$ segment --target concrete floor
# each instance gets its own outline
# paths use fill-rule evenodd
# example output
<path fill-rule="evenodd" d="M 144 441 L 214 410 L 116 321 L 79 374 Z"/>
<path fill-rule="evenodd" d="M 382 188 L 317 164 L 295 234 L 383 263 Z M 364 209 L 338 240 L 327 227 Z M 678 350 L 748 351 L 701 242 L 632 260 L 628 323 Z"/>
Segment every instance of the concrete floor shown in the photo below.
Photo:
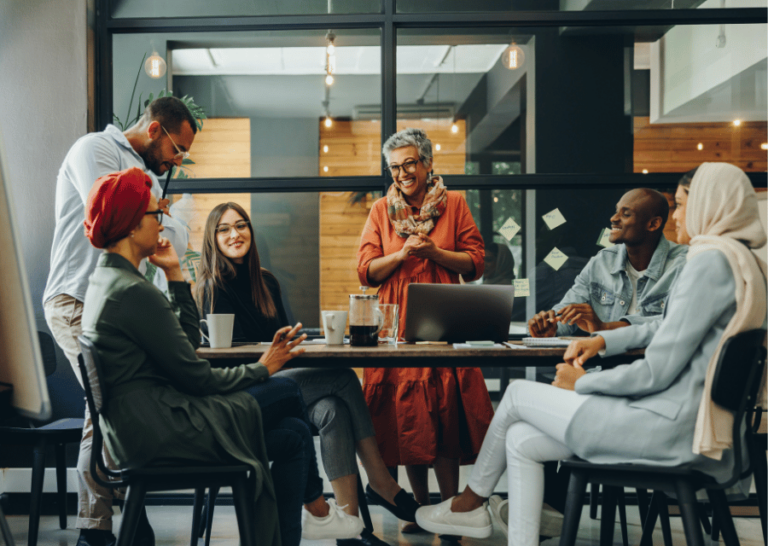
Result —
<path fill-rule="evenodd" d="M 156 546 L 187 545 L 190 539 L 191 507 L 167 506 L 152 506 L 148 509 L 149 519 L 156 533 Z M 387 512 L 374 505 L 371 509 L 376 535 L 392 546 L 440 546 L 440 539 L 429 533 L 406 535 L 399 532 L 399 522 Z M 65 531 L 58 528 L 58 518 L 53 516 L 42 517 L 38 545 L 43 546 L 75 546 L 79 532 L 71 527 L 75 524 L 75 517 L 69 517 L 68 527 Z M 230 506 L 217 506 L 211 544 L 217 546 L 239 546 L 239 540 L 234 509 Z M 742 546 L 763 546 L 762 536 L 759 518 L 736 518 L 736 527 Z M 599 541 L 599 520 L 590 520 L 586 508 L 581 521 L 577 546 L 597 545 Z M 8 516 L 8 520 L 13 535 L 18 546 L 26 544 L 28 520 L 27 516 Z M 461 541 L 461 546 L 503 546 L 506 542 L 502 532 L 496 527 L 492 536 L 485 540 L 465 539 Z M 642 536 L 636 507 L 628 507 L 629 533 L 630 544 L 637 545 Z M 671 524 L 674 544 L 682 546 L 686 542 L 679 517 L 672 517 Z M 335 541 L 303 541 L 301 546 L 335 546 Z M 662 545 L 663 541 L 659 525 L 653 538 L 656 545 Z M 617 524 L 614 539 L 615 546 L 621 546 L 621 535 Z M 558 546 L 557 538 L 541 543 L 545 546 Z M 119 525 L 120 516 L 115 516 L 115 524 Z"/>

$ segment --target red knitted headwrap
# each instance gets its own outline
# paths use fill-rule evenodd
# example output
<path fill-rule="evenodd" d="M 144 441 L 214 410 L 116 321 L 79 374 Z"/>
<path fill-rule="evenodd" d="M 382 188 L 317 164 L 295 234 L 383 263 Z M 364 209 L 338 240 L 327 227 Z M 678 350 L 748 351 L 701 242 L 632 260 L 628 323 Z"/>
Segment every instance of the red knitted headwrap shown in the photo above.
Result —
<path fill-rule="evenodd" d="M 149 176 L 136 166 L 122 171 L 112 173 L 99 178 L 91 189 L 85 206 L 85 233 L 94 247 L 101 249 L 128 236 L 131 230 L 138 226 L 149 205 L 152 182 Z"/>

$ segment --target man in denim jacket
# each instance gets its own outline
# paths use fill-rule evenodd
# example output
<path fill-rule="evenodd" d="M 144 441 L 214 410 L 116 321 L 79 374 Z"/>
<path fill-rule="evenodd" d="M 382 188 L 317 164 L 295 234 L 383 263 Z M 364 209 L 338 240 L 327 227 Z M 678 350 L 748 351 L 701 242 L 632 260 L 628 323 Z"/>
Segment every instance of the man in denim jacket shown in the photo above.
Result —
<path fill-rule="evenodd" d="M 603 250 L 593 257 L 577 277 L 573 286 L 554 309 L 536 314 L 528 323 L 530 335 L 536 337 L 566 336 L 576 334 L 580 329 L 587 332 L 607 330 L 647 321 L 643 317 L 662 315 L 667 296 L 676 277 L 686 260 L 687 247 L 669 242 L 662 233 L 669 213 L 668 199 L 655 190 L 641 188 L 624 193 L 616 208 L 616 212 L 611 218 L 611 231 L 609 239 L 615 246 Z"/>

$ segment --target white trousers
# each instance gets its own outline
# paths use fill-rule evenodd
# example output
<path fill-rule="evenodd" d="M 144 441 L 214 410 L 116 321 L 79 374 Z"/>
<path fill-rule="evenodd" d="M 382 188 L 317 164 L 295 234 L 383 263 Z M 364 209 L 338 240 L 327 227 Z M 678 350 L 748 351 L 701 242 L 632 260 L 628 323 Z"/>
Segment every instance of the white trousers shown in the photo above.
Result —
<path fill-rule="evenodd" d="M 507 469 L 509 503 L 508 546 L 539 546 L 540 518 L 544 493 L 544 473 L 543 462 L 568 458 L 574 454 L 565 446 L 565 432 L 576 411 L 589 397 L 545 384 L 528 381 L 515 381 L 509 385 L 491 423 L 467 485 L 477 494 L 483 497 L 490 497 L 504 470 Z"/>

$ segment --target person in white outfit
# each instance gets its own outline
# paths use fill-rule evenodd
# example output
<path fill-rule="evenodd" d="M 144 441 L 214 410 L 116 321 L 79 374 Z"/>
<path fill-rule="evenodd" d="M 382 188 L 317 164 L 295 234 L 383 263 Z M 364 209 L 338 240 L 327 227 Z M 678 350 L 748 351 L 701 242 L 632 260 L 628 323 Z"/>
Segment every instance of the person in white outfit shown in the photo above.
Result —
<path fill-rule="evenodd" d="M 552 386 L 522 380 L 511 384 L 497 410 L 464 492 L 438 505 L 417 510 L 417 523 L 428 531 L 484 538 L 492 531 L 487 502 L 503 472 L 507 471 L 509 498 L 509 546 L 536 546 L 539 541 L 539 526 L 544 487 L 543 462 L 578 456 L 594 463 L 629 463 L 671 466 L 687 464 L 723 483 L 730 475 L 733 463 L 731 430 L 732 414 L 714 405 L 709 394 L 715 367 L 723 342 L 738 333 L 764 326 L 766 313 L 766 264 L 749 249 L 764 246 L 767 237 L 759 219 L 755 192 L 745 174 L 735 166 L 721 163 L 705 163 L 698 168 L 688 188 L 682 185 L 677 189 L 675 218 L 679 243 L 691 243 L 687 261 L 672 289 L 661 322 L 642 359 L 595 374 L 586 374 L 576 360 L 558 365 L 558 374 Z M 633 326 L 618 331 L 631 331 Z"/>

